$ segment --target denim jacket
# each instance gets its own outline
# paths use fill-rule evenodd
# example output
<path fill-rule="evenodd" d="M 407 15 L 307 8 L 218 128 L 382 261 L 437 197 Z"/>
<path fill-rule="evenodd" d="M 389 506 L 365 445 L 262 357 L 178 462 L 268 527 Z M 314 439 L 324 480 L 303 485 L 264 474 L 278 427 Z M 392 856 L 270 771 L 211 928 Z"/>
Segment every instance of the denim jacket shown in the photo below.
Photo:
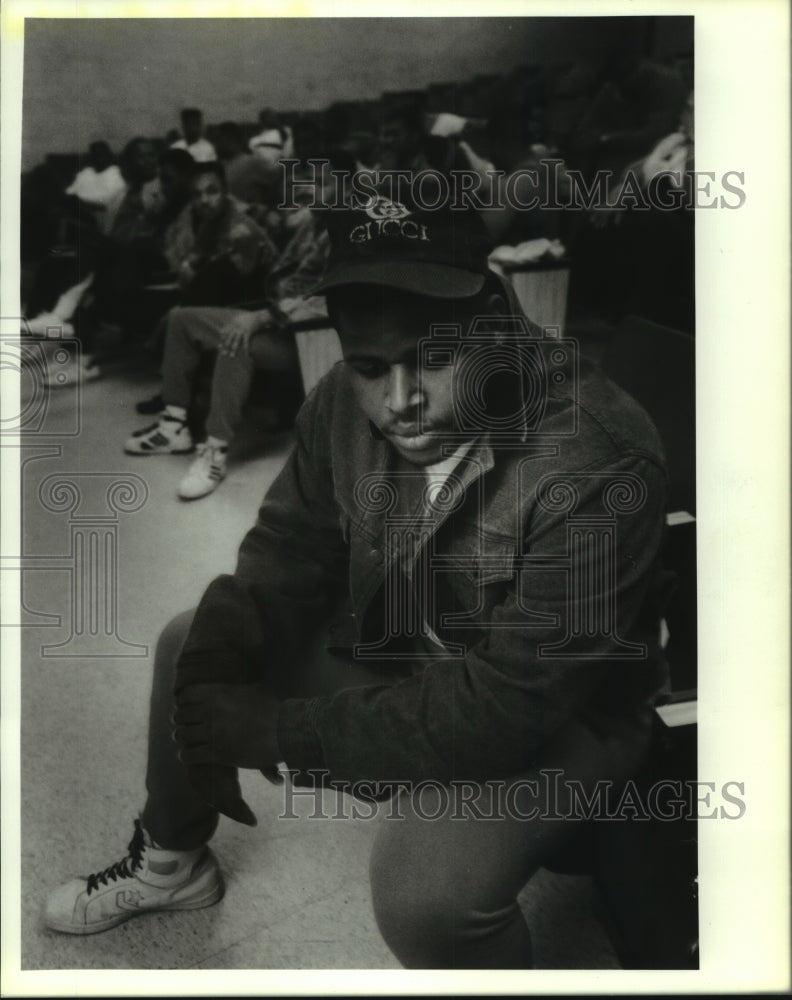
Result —
<path fill-rule="evenodd" d="M 339 363 L 313 390 L 297 417 L 295 447 L 262 503 L 256 523 L 243 540 L 234 577 L 226 579 L 238 601 L 247 601 L 264 656 L 268 641 L 287 649 L 339 604 L 350 612 L 341 618 L 332 641 L 342 655 L 388 662 L 394 671 L 393 684 L 343 690 L 329 698 L 289 699 L 280 704 L 278 747 L 290 770 L 326 770 L 334 782 L 488 779 L 522 772 L 535 763 L 544 743 L 570 718 L 582 718 L 606 735 L 610 721 L 656 700 L 666 683 L 666 665 L 658 643 L 663 578 L 659 557 L 665 522 L 666 476 L 660 441 L 648 417 L 634 401 L 595 370 L 565 388 L 551 381 L 540 422 L 518 440 L 503 442 L 497 433 L 479 436 L 439 492 L 428 490 L 424 471 L 402 460 L 357 408 L 345 364 Z M 193 634 L 240 633 L 228 615 L 229 601 L 213 602 L 210 588 L 197 614 Z"/>

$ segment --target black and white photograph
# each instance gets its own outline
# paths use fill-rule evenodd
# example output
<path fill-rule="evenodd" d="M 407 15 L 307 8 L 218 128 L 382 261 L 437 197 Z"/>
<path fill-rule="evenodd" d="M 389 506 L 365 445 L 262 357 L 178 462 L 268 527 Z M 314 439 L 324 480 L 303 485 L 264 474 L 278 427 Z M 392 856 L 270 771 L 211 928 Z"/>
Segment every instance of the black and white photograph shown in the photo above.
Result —
<path fill-rule="evenodd" d="M 782 989 L 788 984 L 789 693 L 788 664 L 789 14 L 784 4 L 549 4 L 284 10 L 117 3 L 79 5 L 16 1 L 3 11 L 2 372 L 3 994 L 369 992 L 629 992 Z"/>

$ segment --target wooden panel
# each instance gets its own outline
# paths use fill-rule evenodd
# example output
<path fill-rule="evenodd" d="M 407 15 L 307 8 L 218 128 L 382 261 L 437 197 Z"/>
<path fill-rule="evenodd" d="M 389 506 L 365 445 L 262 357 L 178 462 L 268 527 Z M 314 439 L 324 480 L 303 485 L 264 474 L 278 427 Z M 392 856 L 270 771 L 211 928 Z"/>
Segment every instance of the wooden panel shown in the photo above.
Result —
<path fill-rule="evenodd" d="M 342 357 L 341 345 L 336 330 L 328 328 L 295 332 L 296 343 L 305 395 L 308 395 L 316 384 Z"/>
<path fill-rule="evenodd" d="M 509 270 L 508 276 L 511 281 L 518 299 L 528 318 L 542 328 L 551 327 L 558 327 L 559 335 L 563 335 L 565 326 L 569 280 L 569 268 L 561 268 Z"/>

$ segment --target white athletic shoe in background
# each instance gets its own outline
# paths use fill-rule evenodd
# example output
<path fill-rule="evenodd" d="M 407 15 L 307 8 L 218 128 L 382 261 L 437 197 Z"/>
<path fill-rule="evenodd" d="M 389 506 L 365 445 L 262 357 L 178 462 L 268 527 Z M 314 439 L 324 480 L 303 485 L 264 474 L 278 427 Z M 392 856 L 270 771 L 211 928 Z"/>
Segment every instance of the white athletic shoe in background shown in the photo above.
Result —
<path fill-rule="evenodd" d="M 226 463 L 227 447 L 206 442 L 199 445 L 197 457 L 178 487 L 178 494 L 181 499 L 191 500 L 200 498 L 214 491 L 226 475 L 227 470 Z"/>

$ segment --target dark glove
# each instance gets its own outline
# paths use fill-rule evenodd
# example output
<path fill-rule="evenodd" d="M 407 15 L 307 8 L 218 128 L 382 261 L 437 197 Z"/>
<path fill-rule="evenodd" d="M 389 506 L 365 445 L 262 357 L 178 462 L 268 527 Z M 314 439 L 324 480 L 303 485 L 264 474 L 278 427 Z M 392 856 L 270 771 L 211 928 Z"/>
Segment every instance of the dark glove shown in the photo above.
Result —
<path fill-rule="evenodd" d="M 182 689 L 176 699 L 174 738 L 180 746 L 179 757 L 188 767 L 192 783 L 210 803 L 232 819 L 255 826 L 255 817 L 242 799 L 235 768 L 259 769 L 266 774 L 275 770 L 279 758 L 276 738 L 279 703 L 264 684 L 192 684 Z"/>
<path fill-rule="evenodd" d="M 206 689 L 216 687 L 250 692 L 260 678 L 267 655 L 267 641 L 261 615 L 246 585 L 236 577 L 220 576 L 210 584 L 201 601 L 177 666 L 175 690 L 177 709 L 196 702 L 203 707 L 198 714 L 192 708 L 187 722 L 180 716 L 179 731 L 186 740 L 182 754 L 191 784 L 207 802 L 232 819 L 250 825 L 256 825 L 256 818 L 243 800 L 234 762 L 218 763 L 208 742 L 199 743 L 199 737 L 208 740 L 215 731 L 214 718 L 220 726 L 221 713 L 213 713 Z M 266 718 L 257 719 L 254 725 L 265 726 Z M 262 766 L 269 767 L 277 762 L 266 760 Z M 222 708 L 229 707 L 228 698 L 222 700 Z M 184 752 L 188 747 L 191 752 L 185 757 Z"/>

